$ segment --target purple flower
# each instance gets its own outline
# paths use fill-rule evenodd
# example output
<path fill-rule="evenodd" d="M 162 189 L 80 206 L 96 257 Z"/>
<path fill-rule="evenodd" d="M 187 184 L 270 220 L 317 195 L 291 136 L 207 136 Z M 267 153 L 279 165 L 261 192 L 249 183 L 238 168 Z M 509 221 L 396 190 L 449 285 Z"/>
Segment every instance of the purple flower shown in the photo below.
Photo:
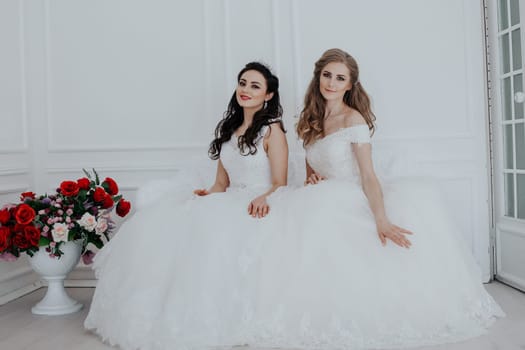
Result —
<path fill-rule="evenodd" d="M 47 197 L 46 197 L 42 199 L 42 203 L 46 204 L 50 204 L 51 203 L 51 199 Z"/>
<path fill-rule="evenodd" d="M 93 263 L 93 258 L 94 260 L 95 253 L 90 250 L 87 250 L 82 256 L 83 263 L 86 265 L 89 265 Z"/>

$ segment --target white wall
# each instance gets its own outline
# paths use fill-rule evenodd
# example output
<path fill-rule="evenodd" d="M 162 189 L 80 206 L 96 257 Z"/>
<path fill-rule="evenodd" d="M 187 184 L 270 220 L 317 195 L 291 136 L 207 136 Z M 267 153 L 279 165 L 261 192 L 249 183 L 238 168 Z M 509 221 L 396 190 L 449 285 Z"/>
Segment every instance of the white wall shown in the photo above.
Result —
<path fill-rule="evenodd" d="M 453 213 L 488 278 L 489 270 L 484 78 L 481 4 L 477 1 L 439 0 L 310 1 L 280 0 L 109 1 L 105 0 L 5 0 L 0 3 L 0 126 L 0 193 L 2 201 L 13 200 L 22 189 L 51 190 L 62 180 L 81 177 L 81 167 L 95 167 L 105 176 L 113 176 L 120 183 L 125 195 L 131 198 L 138 185 L 149 179 L 170 176 L 192 156 L 205 157 L 215 124 L 222 114 L 233 91 L 237 72 L 251 59 L 268 62 L 280 77 L 285 122 L 292 151 L 301 152 L 293 128 L 315 60 L 328 48 L 339 47 L 352 53 L 360 64 L 362 82 L 372 96 L 378 120 L 377 147 L 402 153 L 414 166 L 412 172 L 422 175 L 435 174 L 445 186 Z M 24 264 L 0 263 L 0 275 L 15 274 Z M 11 291 L 0 277 L 0 296 Z"/>

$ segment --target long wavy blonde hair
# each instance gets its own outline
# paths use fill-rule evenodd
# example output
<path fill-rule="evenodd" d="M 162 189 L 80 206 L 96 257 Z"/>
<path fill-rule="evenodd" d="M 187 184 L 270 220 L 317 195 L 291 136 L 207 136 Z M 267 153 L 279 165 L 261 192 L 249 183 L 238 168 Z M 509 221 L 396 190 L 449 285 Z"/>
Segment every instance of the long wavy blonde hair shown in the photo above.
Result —
<path fill-rule="evenodd" d="M 356 60 L 348 53 L 340 49 L 328 49 L 315 64 L 312 80 L 309 85 L 305 96 L 303 109 L 296 127 L 297 134 L 303 141 L 303 145 L 306 146 L 311 144 L 322 137 L 324 132 L 323 123 L 325 115 L 325 100 L 320 91 L 320 76 L 323 69 L 328 63 L 337 62 L 345 64 L 350 73 L 351 90 L 347 91 L 343 97 L 343 102 L 350 107 L 356 109 L 365 119 L 371 133 L 373 134 L 375 127 L 373 122 L 377 119 L 371 109 L 369 97 L 359 81 L 359 69 Z"/>

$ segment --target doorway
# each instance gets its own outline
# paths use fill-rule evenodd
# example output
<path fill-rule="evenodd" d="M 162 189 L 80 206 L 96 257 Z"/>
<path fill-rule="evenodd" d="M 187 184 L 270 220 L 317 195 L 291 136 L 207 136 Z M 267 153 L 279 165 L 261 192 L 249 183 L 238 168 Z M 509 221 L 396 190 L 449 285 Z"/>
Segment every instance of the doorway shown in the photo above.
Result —
<path fill-rule="evenodd" d="M 492 135 L 493 185 L 494 241 L 494 271 L 496 279 L 525 291 L 525 119 L 524 104 L 525 100 L 524 75 L 525 17 L 525 0 L 490 0 L 486 2 L 488 12 L 489 34 L 489 84 L 491 99 L 490 108 Z"/>

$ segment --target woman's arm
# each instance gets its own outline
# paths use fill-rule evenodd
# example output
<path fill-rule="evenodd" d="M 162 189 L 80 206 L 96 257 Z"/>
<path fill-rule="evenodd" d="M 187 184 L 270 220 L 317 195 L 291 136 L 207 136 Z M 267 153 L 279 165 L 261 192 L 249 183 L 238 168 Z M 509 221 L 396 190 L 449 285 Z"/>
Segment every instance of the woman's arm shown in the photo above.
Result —
<path fill-rule="evenodd" d="M 309 164 L 307 160 L 305 158 L 306 168 L 306 180 L 304 181 L 304 185 L 312 184 L 316 184 L 321 181 L 326 179 L 324 177 L 316 173 L 313 169 Z"/>
<path fill-rule="evenodd" d="M 385 246 L 387 238 L 391 240 L 397 245 L 408 248 L 411 244 L 409 240 L 404 236 L 412 232 L 392 224 L 387 217 L 384 206 L 383 195 L 380 184 L 374 171 L 371 154 L 371 147 L 370 143 L 366 143 L 352 144 L 352 145 L 352 151 L 354 152 L 359 168 L 363 190 L 368 200 L 376 222 L 377 233 L 383 245 Z"/>
<path fill-rule="evenodd" d="M 205 196 L 211 193 L 221 192 L 225 192 L 230 183 L 228 175 L 220 159 L 218 161 L 216 175 L 216 179 L 214 185 L 208 189 L 198 189 L 194 190 L 194 194 L 201 196 Z"/>
<path fill-rule="evenodd" d="M 272 193 L 278 188 L 287 184 L 288 162 L 288 146 L 285 134 L 276 122 L 275 124 L 270 124 L 268 133 L 263 142 L 263 146 L 267 154 L 270 163 L 272 186 L 267 191 L 250 202 L 248 209 L 248 213 L 253 217 L 263 217 L 267 215 L 269 211 L 269 206 L 266 201 L 266 197 Z"/>

